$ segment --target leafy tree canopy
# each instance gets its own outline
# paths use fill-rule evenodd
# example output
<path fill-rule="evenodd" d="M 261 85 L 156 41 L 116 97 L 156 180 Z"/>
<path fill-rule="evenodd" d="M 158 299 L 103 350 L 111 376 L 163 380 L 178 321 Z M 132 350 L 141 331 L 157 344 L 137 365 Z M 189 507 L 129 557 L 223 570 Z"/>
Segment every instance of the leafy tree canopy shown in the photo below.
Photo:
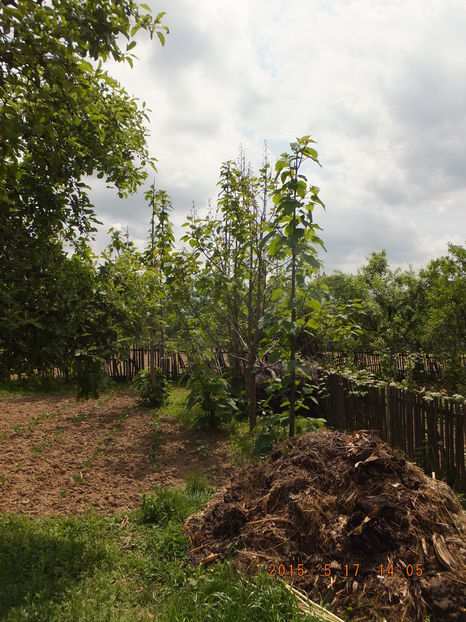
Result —
<path fill-rule="evenodd" d="M 426 305 L 422 333 L 425 347 L 434 351 L 458 354 L 466 352 L 466 248 L 458 245 L 449 244 L 447 255 L 431 261 L 420 273 Z"/>
<path fill-rule="evenodd" d="M 4 366 L 24 371 L 42 367 L 41 357 L 49 364 L 54 364 L 53 349 L 67 362 L 78 350 L 87 351 L 91 325 L 96 321 L 101 335 L 91 347 L 108 348 L 110 336 L 115 334 L 105 300 L 97 301 L 94 269 L 86 256 L 85 241 L 93 230 L 96 220 L 84 180 L 86 175 L 97 174 L 122 197 L 136 190 L 147 176 L 147 168 L 155 165 L 147 148 L 146 111 L 102 67 L 107 59 L 132 64 L 136 33 L 141 29 L 158 36 L 162 45 L 167 28 L 161 24 L 164 12 L 152 17 L 149 7 L 131 0 L 2 0 L 0 16 L 0 121 L 2 132 L 0 147 L 0 259 L 0 349 Z M 78 252 L 72 261 L 67 260 L 63 248 L 64 240 L 73 241 Z M 60 314 L 63 327 L 70 332 L 71 340 L 50 329 Z M 82 291 L 77 300 L 73 301 L 74 291 Z M 97 318 L 102 311 L 107 320 Z"/>
<path fill-rule="evenodd" d="M 102 62 L 111 57 L 115 60 L 132 62 L 131 51 L 136 44 L 134 36 L 141 27 L 152 35 L 156 31 L 163 38 L 162 13 L 153 18 L 143 5 L 139 6 L 134 0 L 110 1 L 55 0 L 48 2 L 29 0 L 6 0 L 3 4 L 0 20 L 0 116 L 4 140 L 0 146 L 0 201 L 2 219 L 7 222 L 7 231 L 13 244 L 22 242 L 17 238 L 26 234 L 36 238 L 41 231 L 56 233 L 65 229 L 68 234 L 76 228 L 81 234 L 90 232 L 93 214 L 82 177 L 95 172 L 117 188 L 121 196 L 136 189 L 146 176 L 145 167 L 152 162 L 146 145 L 145 112 L 102 67 Z M 126 50 L 121 49 L 121 37 L 127 39 Z"/>

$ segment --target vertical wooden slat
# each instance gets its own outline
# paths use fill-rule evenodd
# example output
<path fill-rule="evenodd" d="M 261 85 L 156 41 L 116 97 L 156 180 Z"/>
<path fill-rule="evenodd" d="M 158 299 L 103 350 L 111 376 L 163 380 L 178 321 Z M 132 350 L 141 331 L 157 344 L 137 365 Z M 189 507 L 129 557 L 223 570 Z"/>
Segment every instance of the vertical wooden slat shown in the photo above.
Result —
<path fill-rule="evenodd" d="M 406 419 L 407 429 L 407 453 L 410 459 L 414 461 L 414 450 L 413 434 L 413 430 L 414 422 L 413 424 L 414 415 L 413 417 L 414 400 L 414 396 L 411 392 L 407 392 L 406 396 L 407 398 L 407 415 Z"/>
<path fill-rule="evenodd" d="M 439 446 L 438 441 L 438 433 L 437 428 L 438 424 L 437 415 L 437 409 L 435 409 L 432 401 L 427 404 L 427 431 L 428 453 L 428 471 L 435 472 L 438 477 L 439 475 L 439 469 L 438 450 Z"/>
<path fill-rule="evenodd" d="M 456 471 L 457 475 L 457 484 L 463 491 L 466 487 L 465 472 L 465 457 L 464 450 L 465 452 L 464 437 L 464 418 L 466 414 L 466 402 L 457 405 L 456 424 L 456 453 L 457 467 Z"/>
<path fill-rule="evenodd" d="M 388 442 L 388 430 L 386 413 L 387 409 L 386 407 L 387 393 L 386 388 L 382 387 L 378 390 L 379 394 L 379 416 L 383 432 L 383 436 L 382 437 L 384 441 Z"/>
<path fill-rule="evenodd" d="M 422 425 L 422 410 L 424 403 L 424 401 L 420 395 L 416 395 L 415 407 L 414 424 L 415 428 L 414 432 L 415 438 L 415 454 L 419 455 L 424 439 L 424 431 Z"/>
<path fill-rule="evenodd" d="M 455 473 L 455 431 L 454 427 L 455 421 L 455 402 L 452 400 L 448 400 L 450 403 L 450 446 L 450 456 L 451 474 Z"/>
<path fill-rule="evenodd" d="M 448 400 L 449 404 L 449 420 L 448 418 L 449 430 L 450 443 L 449 450 L 449 477 L 454 479 L 455 467 L 455 435 L 454 431 L 455 417 L 455 404 L 453 400 Z"/>
<path fill-rule="evenodd" d="M 400 423 L 399 402 L 400 404 L 399 390 L 398 388 L 394 387 L 393 392 L 393 406 L 394 428 L 394 447 L 400 447 L 399 434 Z"/>
<path fill-rule="evenodd" d="M 448 401 L 445 405 L 444 426 L 445 459 L 444 470 L 447 475 L 451 469 L 450 459 L 451 455 L 450 450 L 451 441 L 450 434 L 450 419 L 449 404 Z M 440 402 L 439 397 L 436 401 Z"/>

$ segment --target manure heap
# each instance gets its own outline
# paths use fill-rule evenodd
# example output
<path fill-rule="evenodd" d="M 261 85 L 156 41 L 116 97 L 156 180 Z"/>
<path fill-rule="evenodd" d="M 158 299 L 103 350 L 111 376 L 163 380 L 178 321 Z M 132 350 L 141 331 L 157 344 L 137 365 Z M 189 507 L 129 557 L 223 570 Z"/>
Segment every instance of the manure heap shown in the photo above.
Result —
<path fill-rule="evenodd" d="M 205 510 L 187 519 L 185 529 L 192 542 L 190 555 L 193 562 L 206 563 L 218 557 L 232 556 L 236 566 L 243 571 L 254 571 L 262 568 L 302 589 L 315 601 L 324 603 L 341 616 L 354 620 L 421 621 L 430 616 L 431 621 L 466 620 L 465 519 L 456 496 L 447 484 L 429 478 L 400 452 L 381 442 L 376 436 L 361 431 L 350 435 L 338 432 L 325 431 L 308 434 L 284 443 L 262 462 L 236 473 L 231 482 L 215 495 Z"/>

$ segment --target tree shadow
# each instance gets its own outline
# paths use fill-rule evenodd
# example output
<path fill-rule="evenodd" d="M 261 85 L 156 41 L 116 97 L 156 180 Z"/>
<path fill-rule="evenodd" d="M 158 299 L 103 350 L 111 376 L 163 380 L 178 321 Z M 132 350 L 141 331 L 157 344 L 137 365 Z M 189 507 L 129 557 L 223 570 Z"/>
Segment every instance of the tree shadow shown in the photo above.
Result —
<path fill-rule="evenodd" d="M 187 429 L 175 419 L 162 417 L 158 429 L 139 429 L 137 434 L 128 430 L 117 436 L 114 442 L 105 449 L 105 456 L 108 461 L 106 467 L 114 477 L 125 476 L 142 482 L 154 472 L 154 464 L 158 465 L 161 479 L 168 470 L 171 478 L 184 480 L 186 476 L 198 471 L 204 471 L 210 467 L 218 466 L 217 483 L 231 473 L 231 464 L 227 456 L 228 434 L 225 430 L 204 428 Z"/>
<path fill-rule="evenodd" d="M 91 530 L 88 523 L 74 519 L 63 520 L 58 523 L 45 520 L 38 521 L 14 515 L 0 516 L 0 618 L 6 616 L 10 610 L 19 606 L 34 603 L 34 610 L 43 615 L 52 607 L 64 592 L 91 571 L 106 555 L 105 550 L 96 537 L 96 530 Z"/>

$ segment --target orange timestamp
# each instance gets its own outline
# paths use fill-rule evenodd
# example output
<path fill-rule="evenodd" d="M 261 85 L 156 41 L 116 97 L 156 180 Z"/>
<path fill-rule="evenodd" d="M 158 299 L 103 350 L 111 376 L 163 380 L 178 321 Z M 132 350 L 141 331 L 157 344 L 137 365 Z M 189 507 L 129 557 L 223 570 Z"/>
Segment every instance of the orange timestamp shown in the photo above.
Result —
<path fill-rule="evenodd" d="M 423 573 L 422 564 L 420 563 L 413 564 L 409 563 L 402 570 L 406 576 L 410 577 L 415 576 L 421 577 Z M 391 563 L 384 569 L 383 565 L 380 565 L 380 570 L 379 577 L 390 576 L 394 576 L 394 568 L 393 563 Z"/>
<path fill-rule="evenodd" d="M 281 563 L 277 564 L 270 562 L 267 567 L 268 573 L 270 577 L 277 576 L 281 577 L 288 576 L 292 577 L 296 576 L 300 577 L 304 575 L 306 571 L 303 563 L 293 564 L 285 564 Z"/>
<path fill-rule="evenodd" d="M 361 563 L 351 563 L 339 564 L 334 562 L 321 565 L 317 570 L 323 576 L 329 577 L 335 575 L 340 575 L 357 577 L 361 568 Z M 291 577 L 295 576 L 300 577 L 304 575 L 309 569 L 305 567 L 303 563 L 290 564 L 269 562 L 267 566 L 267 570 L 270 577 L 278 576 L 283 577 L 287 576 Z M 395 569 L 393 563 L 390 563 L 386 566 L 380 564 L 378 576 L 381 578 L 388 576 L 393 576 L 395 572 L 404 574 L 408 577 L 416 576 L 421 577 L 423 573 L 422 564 L 418 563 L 414 564 L 409 563 L 402 568 Z"/>

